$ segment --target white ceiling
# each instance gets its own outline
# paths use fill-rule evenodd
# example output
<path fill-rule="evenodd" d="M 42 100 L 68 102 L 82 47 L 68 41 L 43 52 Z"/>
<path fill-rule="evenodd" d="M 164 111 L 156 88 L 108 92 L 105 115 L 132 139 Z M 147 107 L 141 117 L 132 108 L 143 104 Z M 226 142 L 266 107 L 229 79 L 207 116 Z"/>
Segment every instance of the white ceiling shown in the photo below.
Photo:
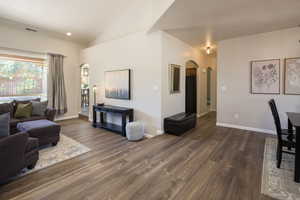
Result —
<path fill-rule="evenodd" d="M 208 0 L 176 0 L 173 4 L 156 23 L 152 30 L 163 30 L 193 46 L 205 45 L 207 43 L 214 43 L 220 40 L 246 35 L 265 32 L 298 26 L 300 23 L 300 0 Z M 0 23 L 6 20 L 24 24 L 42 31 L 50 32 L 65 37 L 65 32 L 72 32 L 73 34 L 70 38 L 75 41 L 87 44 L 94 40 L 112 24 L 123 19 L 128 12 L 132 12 L 130 9 L 134 3 L 142 1 L 142 0 L 89 0 L 85 1 L 81 0 L 2 0 L 0 3 Z M 129 25 L 136 22 L 130 17 L 123 22 Z M 150 0 L 143 0 L 145 3 Z"/>
<path fill-rule="evenodd" d="M 64 34 L 68 32 L 72 32 L 72 39 L 83 43 L 87 43 L 93 40 L 111 23 L 122 15 L 122 13 L 128 5 L 128 0 L 85 0 L 87 1 L 79 0 L 4 0 L 0 2 L 0 15 L 1 21 L 8 20 L 28 25 L 46 31 L 50 31 L 59 34 Z"/>
<path fill-rule="evenodd" d="M 235 37 L 265 32 L 298 26 L 300 23 L 300 0 L 218 0 L 177 0 L 157 23 L 154 27 L 154 29 L 164 30 L 176 37 L 194 46 L 204 45 L 202 43 L 213 43 L 217 41 Z"/>

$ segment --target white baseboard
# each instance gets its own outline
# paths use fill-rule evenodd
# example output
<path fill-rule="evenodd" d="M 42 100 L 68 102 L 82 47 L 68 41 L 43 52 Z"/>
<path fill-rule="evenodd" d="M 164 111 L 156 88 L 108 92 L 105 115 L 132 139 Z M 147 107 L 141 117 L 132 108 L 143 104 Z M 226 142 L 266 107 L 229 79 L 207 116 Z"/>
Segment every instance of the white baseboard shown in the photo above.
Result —
<path fill-rule="evenodd" d="M 164 133 L 164 131 L 162 130 L 157 130 L 155 135 L 150 134 L 146 133 L 145 132 L 145 137 L 150 139 L 151 138 L 161 135 L 165 134 Z"/>
<path fill-rule="evenodd" d="M 203 112 L 205 113 L 197 114 L 197 118 L 203 117 L 204 116 L 208 114 L 210 112 Z"/>
<path fill-rule="evenodd" d="M 267 129 L 262 129 L 250 127 L 237 125 L 225 123 L 218 123 L 217 121 L 216 125 L 218 126 L 232 128 L 240 129 L 245 130 L 256 132 L 258 132 L 270 134 L 275 135 L 276 133 L 275 131 Z"/>
<path fill-rule="evenodd" d="M 151 138 L 155 137 L 155 135 L 147 134 L 146 132 L 145 137 L 150 139 Z"/>
<path fill-rule="evenodd" d="M 79 115 L 75 115 L 73 116 L 69 116 L 63 117 L 55 118 L 55 121 L 61 121 L 66 120 L 79 118 Z"/>
<path fill-rule="evenodd" d="M 156 132 L 156 136 L 164 134 L 164 131 L 162 130 L 157 130 Z"/>

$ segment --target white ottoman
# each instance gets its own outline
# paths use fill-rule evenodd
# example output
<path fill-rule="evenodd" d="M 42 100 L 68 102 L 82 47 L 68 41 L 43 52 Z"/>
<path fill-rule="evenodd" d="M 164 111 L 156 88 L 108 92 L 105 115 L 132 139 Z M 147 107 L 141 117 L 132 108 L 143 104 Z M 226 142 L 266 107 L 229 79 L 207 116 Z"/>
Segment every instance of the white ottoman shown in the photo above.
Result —
<path fill-rule="evenodd" d="M 131 123 L 127 123 L 126 128 L 126 135 L 128 140 L 131 141 L 137 141 L 143 139 L 144 135 L 144 127 L 143 123 L 139 122 L 129 122 Z"/>

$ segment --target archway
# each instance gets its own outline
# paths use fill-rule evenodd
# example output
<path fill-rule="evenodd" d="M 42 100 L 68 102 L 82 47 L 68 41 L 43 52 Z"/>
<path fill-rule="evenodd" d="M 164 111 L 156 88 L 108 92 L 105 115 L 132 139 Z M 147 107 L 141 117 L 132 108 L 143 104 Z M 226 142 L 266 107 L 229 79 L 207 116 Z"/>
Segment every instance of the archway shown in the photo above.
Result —
<path fill-rule="evenodd" d="M 191 60 L 186 63 L 186 84 L 185 103 L 185 109 L 186 113 L 197 113 L 197 68 L 199 67 L 197 63 L 195 61 Z"/>

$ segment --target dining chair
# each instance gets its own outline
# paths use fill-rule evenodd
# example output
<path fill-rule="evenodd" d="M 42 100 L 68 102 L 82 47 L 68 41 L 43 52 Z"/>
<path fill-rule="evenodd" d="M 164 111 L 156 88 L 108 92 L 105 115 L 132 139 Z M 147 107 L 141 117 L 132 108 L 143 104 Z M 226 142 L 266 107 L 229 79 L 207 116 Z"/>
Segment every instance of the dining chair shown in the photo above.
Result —
<path fill-rule="evenodd" d="M 288 133 L 290 132 L 286 129 L 282 129 L 281 126 L 280 118 L 278 112 L 274 99 L 272 99 L 268 102 L 271 109 L 272 114 L 276 128 L 277 138 L 278 143 L 277 144 L 277 168 L 280 168 L 281 163 L 282 159 L 282 153 L 285 153 L 295 155 L 295 153 L 291 151 L 284 151 L 283 148 L 284 147 L 288 148 L 288 150 L 292 150 L 292 148 L 295 148 L 295 137 L 294 133 Z"/>

